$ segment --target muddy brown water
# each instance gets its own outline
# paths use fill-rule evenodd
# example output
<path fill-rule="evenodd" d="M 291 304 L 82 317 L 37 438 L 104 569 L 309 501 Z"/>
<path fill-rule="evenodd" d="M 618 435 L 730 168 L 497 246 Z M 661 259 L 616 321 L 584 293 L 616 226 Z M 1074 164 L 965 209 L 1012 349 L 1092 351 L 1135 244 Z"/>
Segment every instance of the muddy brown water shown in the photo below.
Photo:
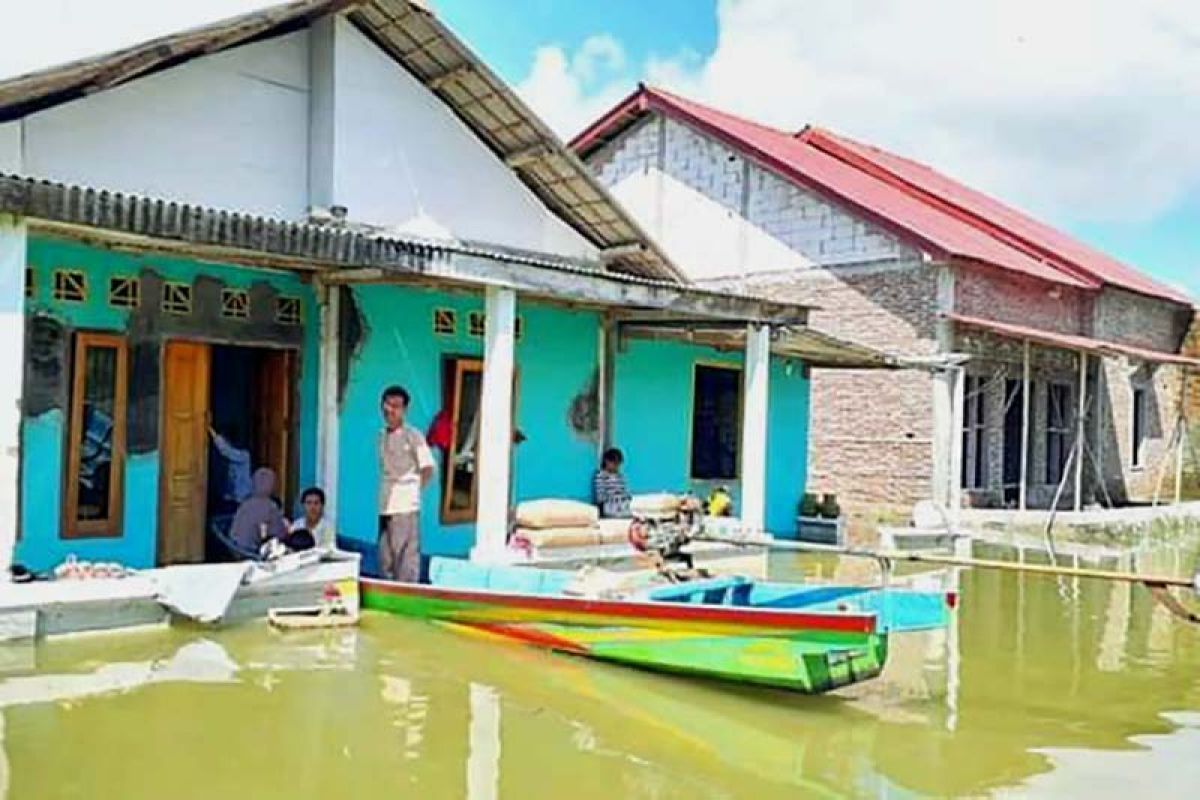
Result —
<path fill-rule="evenodd" d="M 1200 790 L 1200 628 L 1173 621 L 1137 586 L 965 572 L 961 577 L 962 607 L 950 631 L 898 637 L 884 678 L 831 696 L 807 697 L 670 678 L 471 638 L 418 621 L 369 614 L 359 630 L 279 633 L 257 623 L 219 632 L 180 629 L 60 640 L 0 651 L 0 788 L 6 798 L 472 798 L 735 798 L 984 796 L 1127 797 L 1138 791 L 1162 797 L 1194 797 Z M 777 577 L 815 571 L 812 563 L 780 556 L 771 565 Z"/>

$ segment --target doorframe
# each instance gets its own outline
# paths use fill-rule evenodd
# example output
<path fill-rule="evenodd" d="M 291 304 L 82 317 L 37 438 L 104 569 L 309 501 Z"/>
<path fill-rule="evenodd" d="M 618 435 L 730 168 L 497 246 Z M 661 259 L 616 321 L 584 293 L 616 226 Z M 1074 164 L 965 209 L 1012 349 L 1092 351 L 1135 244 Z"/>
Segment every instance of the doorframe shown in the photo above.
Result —
<path fill-rule="evenodd" d="M 292 445 L 289 449 L 289 476 L 294 476 L 295 482 L 294 493 L 298 496 L 302 489 L 299 484 L 301 403 L 301 378 L 305 345 L 293 345 L 261 340 L 233 340 L 217 336 L 186 335 L 162 337 L 158 347 L 158 372 L 160 380 L 158 419 L 159 425 L 156 448 L 160 465 L 157 492 L 155 559 L 157 564 L 162 550 L 163 522 L 162 517 L 167 489 L 165 472 L 161 469 L 162 457 L 165 448 L 166 408 L 166 394 L 163 388 L 166 378 L 166 351 L 171 343 L 187 343 L 207 346 L 210 351 L 210 368 L 212 347 L 237 347 L 258 350 L 291 351 L 294 355 L 290 392 L 292 405 L 295 410 L 288 432 Z M 205 482 L 205 496 L 209 479 L 209 455 L 211 451 L 206 447 Z M 286 494 L 291 487 L 283 487 L 282 498 L 286 505 Z M 204 536 L 206 541 L 208 536 L 206 507 Z M 211 401 L 206 424 L 211 426 Z M 212 393 L 212 376 L 210 371 L 208 392 Z"/>

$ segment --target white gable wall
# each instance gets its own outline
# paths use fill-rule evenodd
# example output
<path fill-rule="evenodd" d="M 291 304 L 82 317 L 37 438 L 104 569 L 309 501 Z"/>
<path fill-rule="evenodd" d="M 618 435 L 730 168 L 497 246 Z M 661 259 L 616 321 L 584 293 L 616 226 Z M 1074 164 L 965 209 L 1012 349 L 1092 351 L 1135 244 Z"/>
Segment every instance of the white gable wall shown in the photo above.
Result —
<path fill-rule="evenodd" d="M 338 19 L 335 32 L 334 169 L 333 199 L 356 221 L 383 225 L 419 235 L 475 240 L 569 255 L 595 255 L 594 248 L 550 213 L 504 164 L 439 99 L 345 19 Z"/>
<path fill-rule="evenodd" d="M 291 219 L 302 217 L 307 206 L 308 122 L 308 32 L 301 32 L 201 58 L 113 89 L 31 115 L 24 120 L 24 173 L 37 177 Z"/>
<path fill-rule="evenodd" d="M 306 218 L 310 207 L 346 206 L 351 220 L 427 236 L 472 240 L 569 256 L 596 257 L 596 248 L 554 214 L 437 98 L 343 18 L 321 19 L 312 28 L 202 58 L 0 126 L 0 171 L 292 220 Z"/>
<path fill-rule="evenodd" d="M 748 160 L 719 141 L 674 120 L 655 115 L 590 159 L 601 180 L 653 235 L 676 264 L 695 280 L 715 280 L 835 265 L 910 258 L 915 255 L 884 230 L 862 220 Z"/>

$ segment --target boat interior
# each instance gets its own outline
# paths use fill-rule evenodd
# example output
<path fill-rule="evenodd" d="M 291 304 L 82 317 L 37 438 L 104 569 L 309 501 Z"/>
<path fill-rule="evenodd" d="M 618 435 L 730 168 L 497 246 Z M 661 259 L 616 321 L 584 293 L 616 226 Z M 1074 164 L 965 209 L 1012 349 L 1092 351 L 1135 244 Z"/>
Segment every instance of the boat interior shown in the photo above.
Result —
<path fill-rule="evenodd" d="M 696 580 L 678 584 L 652 585 L 633 590 L 620 598 L 625 601 L 739 607 L 767 611 L 831 614 L 876 615 L 879 629 L 895 632 L 917 631 L 945 627 L 956 603 L 954 595 L 948 592 L 862 586 L 803 585 L 764 581 L 733 575 Z M 495 593 L 552 596 L 570 596 L 578 575 L 577 571 L 476 564 L 461 559 L 434 558 L 430 565 L 430 581 L 435 586 Z"/>

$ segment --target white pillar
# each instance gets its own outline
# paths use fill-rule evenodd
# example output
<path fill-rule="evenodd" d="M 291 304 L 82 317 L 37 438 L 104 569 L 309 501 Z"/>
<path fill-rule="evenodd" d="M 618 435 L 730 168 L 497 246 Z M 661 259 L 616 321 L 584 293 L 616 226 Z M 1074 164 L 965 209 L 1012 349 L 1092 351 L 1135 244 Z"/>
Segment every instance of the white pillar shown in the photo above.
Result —
<path fill-rule="evenodd" d="M 326 514 L 333 520 L 337 521 L 337 513 L 339 465 L 339 409 L 340 303 L 342 289 L 338 286 L 319 285 L 321 300 L 319 363 L 319 399 L 317 473 L 318 484 L 326 493 Z"/>
<path fill-rule="evenodd" d="M 4 345 L 0 350 L 0 583 L 8 580 L 16 539 L 19 505 L 21 402 L 24 372 L 24 282 L 27 259 L 27 229 L 23 219 L 0 214 L 0 340 Z"/>
<path fill-rule="evenodd" d="M 1030 448 L 1031 398 L 1032 383 L 1031 376 L 1031 344 L 1027 339 L 1023 344 L 1023 369 L 1021 447 L 1021 454 L 1019 500 L 1019 508 L 1022 512 L 1028 508 L 1028 499 Z"/>
<path fill-rule="evenodd" d="M 1087 394 L 1087 376 L 1088 356 L 1086 352 L 1080 351 L 1079 355 L 1080 361 L 1078 404 L 1076 426 L 1075 494 L 1074 503 L 1074 510 L 1079 512 L 1082 508 L 1083 496 L 1083 478 L 1085 454 L 1085 443 L 1086 427 L 1085 423 Z"/>
<path fill-rule="evenodd" d="M 475 561 L 501 561 L 505 556 L 509 514 L 512 431 L 512 409 L 515 356 L 514 349 L 516 305 L 516 293 L 511 289 L 489 286 L 486 292 L 486 323 L 478 459 L 478 507 L 475 546 L 470 557 Z"/>
<path fill-rule="evenodd" d="M 469 747 L 467 767 L 467 800 L 495 800 L 499 795 L 501 744 L 501 710 L 498 692 L 492 687 L 484 684 L 470 683 L 470 702 Z"/>
<path fill-rule="evenodd" d="M 743 527 L 749 531 L 765 532 L 768 418 L 771 331 L 769 325 L 748 325 L 745 357 L 741 463 L 741 519 Z"/>

